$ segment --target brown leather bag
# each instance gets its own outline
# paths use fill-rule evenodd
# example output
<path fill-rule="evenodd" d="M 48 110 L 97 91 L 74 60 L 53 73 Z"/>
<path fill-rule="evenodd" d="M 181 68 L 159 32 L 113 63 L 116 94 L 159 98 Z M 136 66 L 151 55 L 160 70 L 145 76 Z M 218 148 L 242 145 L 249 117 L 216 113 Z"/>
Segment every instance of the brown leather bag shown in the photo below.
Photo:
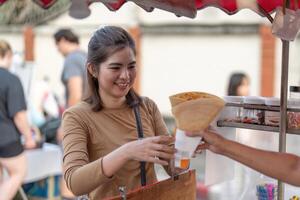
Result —
<path fill-rule="evenodd" d="M 171 178 L 152 184 L 146 185 L 148 186 L 138 188 L 125 194 L 110 198 L 106 199 L 107 200 L 145 200 L 183 200 L 196 200 L 196 185 L 195 170 L 191 170 L 177 176 L 173 179 Z"/>

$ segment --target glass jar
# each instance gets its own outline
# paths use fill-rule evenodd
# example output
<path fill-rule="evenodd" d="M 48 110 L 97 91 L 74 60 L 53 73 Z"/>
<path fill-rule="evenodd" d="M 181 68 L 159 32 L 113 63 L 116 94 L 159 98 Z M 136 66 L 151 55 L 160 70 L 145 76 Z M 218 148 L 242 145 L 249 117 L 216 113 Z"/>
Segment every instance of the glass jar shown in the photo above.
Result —
<path fill-rule="evenodd" d="M 265 119 L 264 121 L 265 125 L 273 126 L 278 127 L 279 127 L 280 121 L 280 110 L 279 112 L 280 104 L 280 99 L 275 97 L 270 97 L 272 98 L 265 98 L 265 105 L 271 108 L 278 108 L 278 111 L 265 110 Z"/>
<path fill-rule="evenodd" d="M 241 122 L 242 112 L 243 107 L 239 106 L 238 105 L 241 105 L 243 102 L 244 97 L 240 96 L 224 96 L 223 98 L 224 100 L 227 104 L 230 103 L 238 104 L 237 106 L 228 105 L 225 105 L 224 109 L 222 111 L 220 116 L 220 120 L 222 120 L 230 122 Z"/>
<path fill-rule="evenodd" d="M 300 86 L 290 86 L 289 91 L 290 89 L 290 97 L 289 95 L 290 99 L 295 99 L 300 101 Z"/>
<path fill-rule="evenodd" d="M 245 108 L 244 106 L 242 117 L 242 121 L 243 123 L 256 124 L 260 125 L 264 124 L 264 110 L 260 109 L 252 108 Z M 244 102 L 245 106 L 248 105 L 251 107 L 251 105 L 264 105 L 265 103 L 264 99 L 261 97 L 248 96 L 244 98 Z"/>
<path fill-rule="evenodd" d="M 300 109 L 300 86 L 290 86 L 290 93 L 288 101 L 288 108 L 293 108 Z M 287 112 L 288 128 L 291 129 L 300 129 L 300 112 L 289 111 Z"/>

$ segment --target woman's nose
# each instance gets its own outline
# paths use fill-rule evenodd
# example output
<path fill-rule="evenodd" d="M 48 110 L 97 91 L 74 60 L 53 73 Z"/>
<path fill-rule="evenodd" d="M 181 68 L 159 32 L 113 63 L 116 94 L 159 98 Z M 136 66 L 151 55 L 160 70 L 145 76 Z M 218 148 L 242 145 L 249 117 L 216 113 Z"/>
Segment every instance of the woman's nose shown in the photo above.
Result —
<path fill-rule="evenodd" d="M 121 73 L 120 77 L 124 79 L 128 79 L 129 77 L 129 72 L 127 68 L 126 68 L 122 70 Z"/>

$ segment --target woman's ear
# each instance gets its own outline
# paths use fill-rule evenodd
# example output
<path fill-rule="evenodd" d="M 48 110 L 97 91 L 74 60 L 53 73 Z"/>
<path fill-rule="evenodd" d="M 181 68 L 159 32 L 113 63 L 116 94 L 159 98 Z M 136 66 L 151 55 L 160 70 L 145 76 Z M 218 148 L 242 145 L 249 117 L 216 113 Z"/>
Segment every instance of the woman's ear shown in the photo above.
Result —
<path fill-rule="evenodd" d="M 93 64 L 89 63 L 87 65 L 88 71 L 92 77 L 97 78 L 97 72 Z"/>

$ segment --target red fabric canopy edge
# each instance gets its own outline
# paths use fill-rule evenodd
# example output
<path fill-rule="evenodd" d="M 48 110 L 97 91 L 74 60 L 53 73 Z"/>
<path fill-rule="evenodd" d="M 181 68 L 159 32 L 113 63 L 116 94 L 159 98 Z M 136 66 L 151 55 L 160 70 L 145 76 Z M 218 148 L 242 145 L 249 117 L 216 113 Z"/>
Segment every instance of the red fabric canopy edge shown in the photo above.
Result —
<path fill-rule="evenodd" d="M 200 10 L 210 6 L 219 8 L 228 14 L 233 14 L 237 12 L 241 9 L 239 6 L 239 2 L 243 2 L 240 0 L 195 0 L 195 9 Z M 285 0 L 256 0 L 257 4 L 267 12 L 270 13 L 274 11 L 278 7 L 282 6 Z M 114 11 L 119 9 L 127 0 L 86 0 L 88 4 L 99 2 L 105 4 L 105 6 Z M 32 0 L 37 4 L 46 9 L 52 6 L 57 0 Z M 169 1 L 173 4 L 177 2 L 173 0 L 166 0 L 164 1 L 156 1 L 153 5 L 154 8 L 165 8 L 164 4 L 168 4 Z M 296 9 L 300 8 L 300 1 L 296 4 L 297 1 L 293 0 L 290 0 L 290 9 L 296 10 Z M 0 0 L 0 5 L 8 1 L 6 0 Z M 260 14 L 258 9 L 249 8 Z M 151 6 L 151 0 L 147 0 L 147 4 Z M 181 12 L 176 13 L 177 8 L 173 12 L 177 14 Z M 252 0 L 245 0 L 245 2 L 250 1 Z M 130 0 L 134 2 L 136 0 Z M 139 6 L 143 7 L 140 4 Z M 248 7 L 241 7 L 246 8 Z M 176 5 L 173 6 L 176 7 Z"/>
<path fill-rule="evenodd" d="M 38 4 L 38 5 L 45 9 L 47 9 L 53 5 L 57 0 L 34 0 L 32 1 Z M 0 0 L 0 6 L 6 2 L 8 2 L 8 0 Z"/>

